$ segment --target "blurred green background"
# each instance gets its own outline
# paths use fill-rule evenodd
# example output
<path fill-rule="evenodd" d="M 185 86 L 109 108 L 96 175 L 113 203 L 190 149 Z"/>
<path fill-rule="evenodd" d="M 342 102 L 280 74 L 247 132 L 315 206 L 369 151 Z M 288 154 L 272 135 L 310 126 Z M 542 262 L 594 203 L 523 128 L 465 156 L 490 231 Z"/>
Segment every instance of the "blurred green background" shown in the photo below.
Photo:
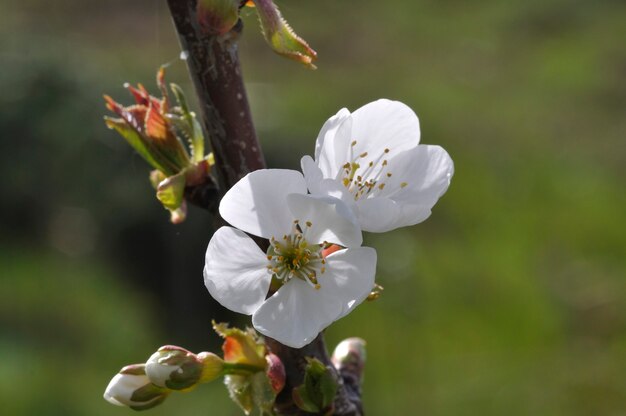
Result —
<path fill-rule="evenodd" d="M 315 1 L 277 0 L 287 20 L 319 52 L 318 70 L 313 72 L 274 55 L 264 44 L 252 9 L 245 10 L 241 57 L 254 117 L 270 167 L 298 167 L 300 155 L 312 153 L 317 132 L 325 120 L 343 106 L 353 109 L 380 97 L 401 100 L 416 110 L 422 123 L 422 142 L 443 145 L 455 160 L 456 173 L 451 186 L 426 223 L 382 235 L 366 235 L 366 242 L 379 251 L 378 280 L 386 289 L 380 300 L 364 305 L 326 331 L 329 346 L 348 336 L 360 336 L 368 340 L 368 361 L 364 390 L 369 415 L 626 415 L 626 59 L 626 4 L 622 1 L 457 0 Z M 122 365 L 144 361 L 159 345 L 173 343 L 198 351 L 218 348 L 218 339 L 210 330 L 211 319 L 249 322 L 219 308 L 204 289 L 201 272 L 211 229 L 206 213 L 193 208 L 185 225 L 171 226 L 147 181 L 148 167 L 102 122 L 104 93 L 129 104 L 122 82 L 141 82 L 154 92 L 155 68 L 169 61 L 168 79 L 192 91 L 164 1 L 4 0 L 0 6 L 0 260 L 0 408 L 4 415 L 123 415 L 133 411 L 109 405 L 100 397 L 110 379 Z M 221 384 L 217 382 L 172 397 L 149 414 L 238 415 Z"/>

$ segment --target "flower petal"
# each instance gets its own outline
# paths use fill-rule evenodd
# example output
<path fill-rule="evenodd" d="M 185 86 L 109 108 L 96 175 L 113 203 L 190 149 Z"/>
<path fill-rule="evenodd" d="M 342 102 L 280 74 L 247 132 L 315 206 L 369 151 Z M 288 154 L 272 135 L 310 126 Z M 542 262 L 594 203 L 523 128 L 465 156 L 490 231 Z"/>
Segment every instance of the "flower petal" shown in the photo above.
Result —
<path fill-rule="evenodd" d="M 401 102 L 381 99 L 365 105 L 352 113 L 352 124 L 351 139 L 357 142 L 353 150 L 355 155 L 368 152 L 370 159 L 378 157 L 387 147 L 389 151 L 385 157 L 390 158 L 401 152 L 417 146 L 420 139 L 420 126 L 418 118 L 411 108 Z"/>
<path fill-rule="evenodd" d="M 320 289 L 316 289 L 296 277 L 285 284 L 257 310 L 253 316 L 253 325 L 259 332 L 293 348 L 300 348 L 309 343 L 324 329 L 333 322 L 346 315 L 365 299 L 373 288 L 376 264 L 376 250 L 368 247 L 341 250 L 328 256 L 327 270 L 325 274 L 319 275 Z"/>
<path fill-rule="evenodd" d="M 338 181 L 334 179 L 325 179 L 322 172 L 310 156 L 306 155 L 301 160 L 301 167 L 310 193 L 316 195 L 322 195 L 329 196 L 340 199 L 352 210 L 354 209 L 354 199 L 346 187 L 344 186 Z"/>
<path fill-rule="evenodd" d="M 313 194 L 321 194 L 320 184 L 324 179 L 323 174 L 313 159 L 308 155 L 306 155 L 301 158 L 301 166 L 302 170 L 308 190 Z"/>
<path fill-rule="evenodd" d="M 385 192 L 381 194 L 399 202 L 432 207 L 448 188 L 454 172 L 454 164 L 448 153 L 442 147 L 434 145 L 421 145 L 397 156 L 394 160 L 394 169 L 398 170 L 386 182 Z M 399 191 L 393 192 L 401 187 L 403 182 L 407 184 Z"/>
<path fill-rule="evenodd" d="M 306 239 L 313 244 L 321 243 L 325 241 L 347 247 L 359 247 L 362 242 L 362 234 L 356 218 L 351 210 L 341 200 L 332 197 L 296 194 L 289 194 L 287 198 L 287 204 L 292 214 L 292 218 L 299 220 Z"/>
<path fill-rule="evenodd" d="M 306 194 L 307 190 L 306 184 L 301 173 L 293 170 L 273 169 L 265 169 L 250 173 L 236 183 L 224 196 L 220 204 L 219 211 L 222 217 L 232 225 L 246 232 L 269 239 L 273 236 L 280 236 L 290 232 L 293 218 L 285 203 L 285 198 L 288 194 L 295 193 Z"/>
<path fill-rule="evenodd" d="M 320 291 L 330 297 L 335 297 L 342 306 L 342 311 L 336 320 L 348 314 L 370 294 L 374 286 L 377 258 L 376 250 L 369 247 L 359 247 L 355 248 L 336 251 L 326 258 L 327 262 L 326 272 L 318 276 L 318 280 L 321 286 Z"/>
<path fill-rule="evenodd" d="M 311 342 L 320 332 L 334 321 L 343 311 L 341 304 L 333 297 L 329 297 L 325 293 L 315 289 L 301 279 L 293 278 L 282 287 L 261 306 L 254 314 L 252 318 L 253 325 L 257 331 L 278 341 L 283 344 L 293 348 L 300 348 Z"/>
<path fill-rule="evenodd" d="M 204 273 L 204 282 L 211 295 L 223 306 L 236 312 L 251 315 L 263 302 L 267 294 L 271 280 L 271 276 L 266 267 L 268 263 L 265 255 L 251 238 L 241 231 L 231 227 L 222 227 L 216 231 L 208 245 Z"/>
<path fill-rule="evenodd" d="M 404 204 L 384 197 L 378 197 L 369 199 L 359 200 L 357 203 L 359 213 L 358 216 L 359 222 L 363 231 L 380 233 L 390 231 L 397 228 L 416 224 L 422 222 L 430 216 L 431 212 L 431 206 L 425 206 Z"/>
<path fill-rule="evenodd" d="M 326 141 L 332 141 L 335 135 L 338 128 L 345 118 L 350 117 L 350 111 L 345 108 L 342 108 L 333 116 L 325 122 L 320 131 L 316 140 L 315 151 L 315 159 L 319 161 L 320 153 Z"/>
<path fill-rule="evenodd" d="M 341 118 L 337 127 L 330 130 L 326 133 L 318 151 L 316 148 L 316 161 L 325 178 L 330 178 L 335 179 L 342 166 L 348 161 L 351 141 L 352 141 L 352 117 L 347 113 L 345 117 Z"/>

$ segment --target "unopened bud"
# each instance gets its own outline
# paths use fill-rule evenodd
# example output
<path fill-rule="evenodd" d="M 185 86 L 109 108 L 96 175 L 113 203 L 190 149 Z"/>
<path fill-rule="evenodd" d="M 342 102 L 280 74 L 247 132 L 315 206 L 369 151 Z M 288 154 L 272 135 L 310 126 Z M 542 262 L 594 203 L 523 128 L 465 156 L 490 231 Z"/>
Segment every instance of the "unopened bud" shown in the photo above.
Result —
<path fill-rule="evenodd" d="M 198 354 L 198 359 L 203 363 L 203 368 L 201 377 L 200 382 L 209 382 L 214 380 L 222 374 L 224 369 L 224 361 L 220 357 L 213 353 L 209 352 L 203 352 Z"/>
<path fill-rule="evenodd" d="M 237 22 L 239 18 L 239 0 L 198 0 L 197 5 L 197 14 L 199 22 L 204 31 L 210 34 L 219 35 L 227 33 Z"/>
<path fill-rule="evenodd" d="M 332 355 L 332 362 L 336 369 L 340 371 L 348 371 L 360 379 L 362 375 L 366 359 L 366 343 L 364 339 L 353 337 L 341 341 L 336 347 Z"/>
<path fill-rule="evenodd" d="M 286 379 L 286 375 L 284 366 L 282 362 L 279 357 L 274 354 L 270 353 L 265 357 L 267 363 L 266 374 L 267 374 L 270 384 L 277 395 L 283 388 L 285 384 Z"/>
<path fill-rule="evenodd" d="M 142 410 L 151 408 L 163 402 L 169 393 L 168 389 L 154 385 L 145 373 L 145 364 L 137 364 L 124 367 L 110 382 L 106 389 L 103 397 L 110 403 L 119 406 L 127 406 L 135 410 Z"/>
<path fill-rule="evenodd" d="M 174 390 L 182 390 L 191 388 L 202 381 L 211 381 L 204 378 L 210 375 L 212 379 L 217 377 L 222 369 L 216 370 L 221 359 L 215 356 L 220 361 L 210 360 L 204 354 L 210 353 L 203 353 L 202 358 L 183 348 L 175 346 L 163 346 L 146 361 L 146 373 L 152 383 L 158 386 L 165 387 Z M 205 372 L 205 360 L 210 368 Z"/>

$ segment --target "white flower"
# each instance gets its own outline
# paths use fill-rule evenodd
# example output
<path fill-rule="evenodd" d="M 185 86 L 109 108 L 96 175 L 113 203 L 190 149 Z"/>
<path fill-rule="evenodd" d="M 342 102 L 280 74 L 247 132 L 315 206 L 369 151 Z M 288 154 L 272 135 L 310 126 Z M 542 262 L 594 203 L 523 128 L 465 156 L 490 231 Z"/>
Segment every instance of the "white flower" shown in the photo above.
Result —
<path fill-rule="evenodd" d="M 363 230 L 373 232 L 383 232 L 404 226 L 413 225 L 423 221 L 429 216 L 435 203 L 448 188 L 454 169 L 452 160 L 442 147 L 430 145 L 419 145 L 420 129 L 418 118 L 410 108 L 399 102 L 382 99 L 368 104 L 358 109 L 352 115 L 345 107 L 323 125 L 316 142 L 315 160 L 309 156 L 302 157 L 301 164 L 309 191 L 314 195 L 327 195 L 339 198 L 346 202 L 355 213 Z"/>
<path fill-rule="evenodd" d="M 236 312 L 252 315 L 253 326 L 260 332 L 290 347 L 299 348 L 311 342 L 318 333 L 334 321 L 344 316 L 367 297 L 373 287 L 376 263 L 376 253 L 374 249 L 360 246 L 362 242 L 361 232 L 351 211 L 338 199 L 327 197 L 306 195 L 307 189 L 303 176 L 297 170 L 258 170 L 243 178 L 228 191 L 220 203 L 220 213 L 224 219 L 237 228 L 222 227 L 215 233 L 208 246 L 204 271 L 205 284 L 212 296 L 224 306 Z M 269 250 L 265 254 L 245 232 L 270 240 Z M 346 248 L 323 257 L 322 249 L 332 243 Z M 282 284 L 275 293 L 266 299 L 273 275 L 276 283 Z"/>

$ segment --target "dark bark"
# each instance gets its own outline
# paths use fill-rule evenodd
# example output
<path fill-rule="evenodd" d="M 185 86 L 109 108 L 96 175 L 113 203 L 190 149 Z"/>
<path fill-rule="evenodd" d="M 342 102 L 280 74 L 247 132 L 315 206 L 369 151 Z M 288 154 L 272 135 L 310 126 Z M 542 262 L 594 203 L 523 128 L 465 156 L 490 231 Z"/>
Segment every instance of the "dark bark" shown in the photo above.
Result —
<path fill-rule="evenodd" d="M 209 35 L 202 31 L 196 17 L 196 2 L 192 0 L 167 0 L 180 41 L 182 49 L 187 56 L 187 65 L 199 99 L 201 120 L 209 138 L 216 161 L 217 175 L 221 189 L 227 189 L 248 173 L 255 170 L 265 168 L 265 162 L 254 128 L 239 64 L 237 40 L 242 30 L 241 19 L 230 32 L 220 36 Z"/>
<path fill-rule="evenodd" d="M 187 55 L 187 64 L 200 104 L 200 115 L 216 159 L 215 174 L 218 180 L 219 188 L 209 184 L 194 188 L 187 188 L 185 194 L 188 201 L 208 210 L 217 217 L 218 198 L 242 177 L 252 171 L 267 167 L 254 129 L 240 68 L 237 41 L 242 29 L 241 19 L 228 34 L 216 36 L 203 33 L 198 23 L 195 0 L 168 0 L 170 11 L 183 49 Z M 281 415 L 309 415 L 296 407 L 291 397 L 291 390 L 302 383 L 307 356 L 317 358 L 326 365 L 333 368 L 321 333 L 312 343 L 301 349 L 294 349 L 267 338 L 268 348 L 281 359 L 286 369 L 287 380 L 285 388 L 278 397 L 276 406 L 277 413 Z M 343 378 L 338 376 L 340 382 L 339 391 L 335 401 L 335 415 L 362 415 L 360 391 L 353 388 L 355 381 L 347 377 L 345 387 Z"/>

